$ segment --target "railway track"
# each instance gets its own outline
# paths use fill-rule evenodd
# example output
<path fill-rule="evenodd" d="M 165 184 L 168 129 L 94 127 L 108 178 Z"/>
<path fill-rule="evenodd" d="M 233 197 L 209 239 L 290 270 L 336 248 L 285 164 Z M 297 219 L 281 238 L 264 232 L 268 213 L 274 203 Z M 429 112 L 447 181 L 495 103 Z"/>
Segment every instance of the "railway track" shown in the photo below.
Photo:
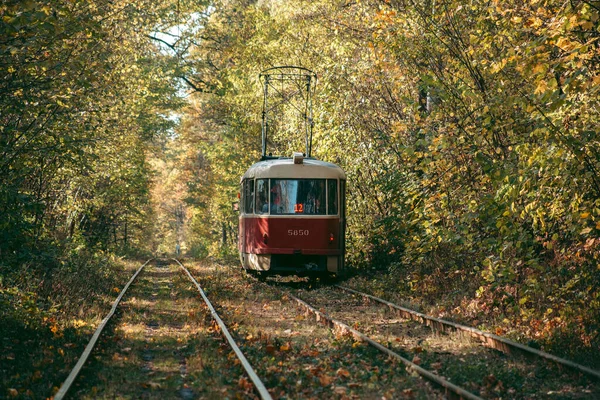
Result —
<path fill-rule="evenodd" d="M 318 321 L 323 320 L 344 332 L 352 334 L 356 338 L 367 343 L 371 346 L 406 365 L 408 369 L 415 372 L 429 381 L 439 386 L 445 390 L 445 395 L 462 399 L 477 400 L 482 398 L 454 384 L 430 371 L 420 367 L 418 363 L 409 360 L 398 353 L 391 350 L 381 343 L 373 339 L 367 335 L 332 317 L 323 312 L 318 310 L 303 300 L 293 295 L 289 294 L 290 297 L 312 314 L 314 314 Z"/>
<path fill-rule="evenodd" d="M 335 287 L 346 292 L 358 295 L 366 299 L 372 300 L 386 306 L 398 315 L 404 318 L 414 320 L 431 327 L 434 330 L 445 332 L 446 331 L 456 331 L 463 332 L 470 336 L 477 339 L 485 346 L 499 350 L 506 353 L 516 352 L 521 352 L 535 356 L 575 370 L 596 379 L 600 379 L 600 372 L 574 362 L 522 344 L 494 334 L 471 327 L 427 315 L 411 309 L 397 305 L 384 299 L 343 286 L 339 285 L 335 285 Z"/>
<path fill-rule="evenodd" d="M 413 311 L 361 292 L 340 286 L 319 288 L 315 290 L 284 290 L 291 298 L 316 317 L 351 334 L 404 363 L 409 368 L 457 397 L 468 398 L 494 398 L 498 397 L 521 398 L 535 397 L 546 398 L 560 397 L 565 398 L 600 398 L 600 389 L 594 381 L 598 376 L 598 372 L 586 367 L 488 333 Z M 504 355 L 517 351 L 521 354 Z M 480 343 L 490 347 L 482 347 Z"/>
<path fill-rule="evenodd" d="M 429 382 L 442 389 L 444 398 L 451 398 L 475 400 L 481 400 L 481 397 L 455 384 L 433 372 L 421 367 L 418 361 L 414 359 L 411 361 L 368 335 L 329 315 L 324 311 L 327 306 L 323 304 L 316 306 L 310 304 L 306 301 L 296 296 L 289 290 L 280 290 L 283 297 L 288 297 L 294 301 L 307 312 L 313 315 L 317 322 L 321 322 L 335 330 L 341 334 L 352 335 L 355 340 L 364 342 L 391 358 L 401 363 L 406 366 L 407 371 L 417 374 Z M 259 284 L 266 285 L 269 284 L 253 276 L 250 278 Z"/>
<path fill-rule="evenodd" d="M 258 277 L 243 279 L 238 270 L 220 268 L 211 273 L 205 271 L 208 292 L 219 291 L 221 298 L 219 303 L 225 308 L 224 312 L 238 323 L 237 335 L 245 338 L 244 349 L 254 349 L 253 358 L 257 360 L 257 371 L 280 398 L 340 398 L 344 399 L 387 398 L 447 399 L 445 393 L 433 389 L 429 383 L 408 372 L 404 365 L 377 350 L 355 339 L 344 329 L 333 329 L 323 324 L 315 324 L 296 304 L 287 293 L 282 294 L 279 289 L 260 281 Z"/>
<path fill-rule="evenodd" d="M 225 397 L 261 398 L 463 398 L 600 398 L 600 391 L 583 370 L 556 366 L 554 359 L 531 360 L 535 353 L 504 354 L 505 348 L 491 342 L 486 335 L 467 330 L 468 335 L 456 333 L 453 325 L 445 326 L 439 321 L 349 288 L 278 282 L 247 279 L 232 269 L 204 263 L 188 268 L 175 261 L 168 265 L 147 263 L 140 267 L 121 292 L 73 371 L 55 398 L 81 398 L 114 397 L 177 398 L 181 399 Z M 481 334 L 492 345 L 493 349 L 481 346 Z M 326 324 L 314 324 L 312 315 Z M 217 309 L 208 301 L 209 297 L 218 304 Z"/>
<path fill-rule="evenodd" d="M 75 398 L 117 397 L 124 396 L 165 398 L 170 397 L 189 399 L 197 397 L 192 389 L 184 354 L 186 346 L 175 346 L 160 340 L 165 335 L 159 330 L 164 329 L 171 331 L 175 343 L 181 343 L 188 334 L 185 329 L 189 327 L 189 316 L 196 313 L 199 306 L 196 295 L 192 295 L 190 288 L 183 288 L 182 276 L 168 266 L 165 272 L 165 262 L 157 262 L 156 266 L 150 266 L 152 259 L 140 266 L 119 294 L 113 304 L 110 311 L 100 324 L 74 367 L 54 397 L 59 400 L 65 398 L 68 394 Z M 108 363 L 105 374 L 113 379 L 103 378 L 107 386 L 118 385 L 124 382 L 123 374 L 133 373 L 120 371 L 121 367 L 133 368 L 133 364 L 125 362 L 135 358 L 136 344 L 139 349 L 137 359 L 142 366 L 141 371 L 134 371 L 132 379 L 142 387 L 142 392 L 124 394 L 116 392 L 98 393 L 97 386 L 90 387 L 90 393 L 80 386 L 75 394 L 72 388 L 78 377 L 86 367 L 92 354 L 96 354 L 95 366 L 88 367 L 88 378 L 104 368 L 97 361 L 103 357 L 96 347 L 104 347 L 106 343 L 99 344 L 107 327 L 111 325 L 113 317 L 118 313 L 119 305 L 126 295 L 129 303 L 129 329 L 133 330 L 137 327 L 145 341 L 137 339 L 125 342 L 127 346 L 114 353 Z M 245 384 L 243 389 L 247 392 L 251 383 L 257 396 L 263 399 L 271 399 L 269 392 L 239 348 L 232 336 L 199 284 L 187 268 L 177 260 L 173 260 L 175 264 L 186 276 L 200 294 L 214 322 L 207 331 L 220 332 L 235 355 L 235 363 L 226 356 L 224 362 L 233 365 L 240 364 L 250 381 L 240 378 Z M 135 289 L 135 282 L 145 275 L 150 275 L 144 283 L 149 290 L 150 296 L 143 297 L 140 291 L 130 296 L 129 289 Z M 188 302 L 195 302 L 195 305 L 184 305 L 177 296 L 187 291 Z M 178 374 L 175 385 L 180 387 L 176 393 L 172 389 L 173 385 L 166 382 Z M 141 330 L 135 323 L 137 319 L 146 319 Z M 151 303 L 167 305 L 163 307 L 146 308 Z M 169 373 L 162 377 L 156 377 L 166 369 Z M 180 313 L 180 322 L 172 318 Z M 158 309 L 160 315 L 151 315 Z M 217 347 L 222 350 L 224 343 Z M 159 342 L 154 346 L 150 346 L 154 342 Z M 156 366 L 162 362 L 161 368 Z M 150 394 L 147 390 L 155 391 Z"/>

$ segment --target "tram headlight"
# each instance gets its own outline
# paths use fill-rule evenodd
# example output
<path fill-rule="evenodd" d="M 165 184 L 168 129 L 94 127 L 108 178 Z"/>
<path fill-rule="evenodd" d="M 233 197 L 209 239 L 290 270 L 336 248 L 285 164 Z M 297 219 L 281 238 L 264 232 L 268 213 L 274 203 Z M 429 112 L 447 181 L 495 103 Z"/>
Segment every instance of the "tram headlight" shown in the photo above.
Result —
<path fill-rule="evenodd" d="M 329 242 L 331 245 L 334 241 L 334 234 L 332 233 L 331 232 L 329 238 Z"/>
<path fill-rule="evenodd" d="M 263 240 L 264 244 L 267 244 L 268 242 L 268 237 L 267 233 L 264 233 L 263 236 Z"/>

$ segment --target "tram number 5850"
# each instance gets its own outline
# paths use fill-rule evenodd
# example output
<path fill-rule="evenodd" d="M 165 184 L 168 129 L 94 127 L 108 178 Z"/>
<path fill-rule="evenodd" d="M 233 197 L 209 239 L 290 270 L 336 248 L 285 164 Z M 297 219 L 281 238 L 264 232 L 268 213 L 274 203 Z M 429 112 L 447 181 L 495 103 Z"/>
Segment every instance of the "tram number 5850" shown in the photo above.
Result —
<path fill-rule="evenodd" d="M 288 231 L 288 235 L 291 236 L 308 236 L 309 234 L 309 230 L 305 230 L 289 229 Z"/>

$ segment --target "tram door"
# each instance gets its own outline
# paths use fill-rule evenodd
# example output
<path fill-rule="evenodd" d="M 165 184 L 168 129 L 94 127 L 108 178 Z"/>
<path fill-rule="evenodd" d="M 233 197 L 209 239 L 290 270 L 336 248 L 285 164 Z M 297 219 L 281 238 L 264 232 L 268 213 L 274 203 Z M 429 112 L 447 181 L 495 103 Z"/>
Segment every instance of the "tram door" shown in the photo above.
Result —
<path fill-rule="evenodd" d="M 240 243 L 239 247 L 240 251 L 240 256 L 243 265 L 246 266 L 247 262 L 244 258 L 247 253 L 249 252 L 250 240 L 252 240 L 252 230 L 250 229 L 248 217 L 254 213 L 254 179 L 247 179 L 243 181 L 241 202 L 242 206 L 239 221 L 239 239 Z"/>
<path fill-rule="evenodd" d="M 245 244 L 244 237 L 245 237 L 244 230 L 244 188 L 244 183 L 243 181 L 240 190 L 239 210 L 238 225 L 238 249 L 241 263 L 243 268 L 245 266 L 244 257 L 245 248 Z"/>

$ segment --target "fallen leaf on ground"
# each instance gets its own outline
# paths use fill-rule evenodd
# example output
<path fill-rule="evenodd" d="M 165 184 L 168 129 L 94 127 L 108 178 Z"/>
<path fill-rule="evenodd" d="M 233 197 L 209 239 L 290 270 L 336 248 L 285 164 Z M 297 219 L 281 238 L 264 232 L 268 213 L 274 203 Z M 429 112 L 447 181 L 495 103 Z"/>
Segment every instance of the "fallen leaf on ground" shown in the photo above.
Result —
<path fill-rule="evenodd" d="M 317 376 L 321 374 L 322 370 L 322 368 L 318 366 L 316 367 L 312 366 L 308 366 L 308 367 L 304 369 L 308 369 L 312 375 Z"/>
<path fill-rule="evenodd" d="M 334 389 L 334 393 L 340 395 L 345 395 L 347 391 L 347 388 L 342 386 L 336 386 Z"/>
<path fill-rule="evenodd" d="M 245 377 L 240 377 L 239 381 L 238 382 L 239 387 L 246 391 L 252 391 L 253 389 L 253 384 Z"/>
<path fill-rule="evenodd" d="M 336 371 L 336 375 L 342 377 L 346 377 L 347 379 L 350 375 L 350 372 L 348 370 L 341 368 L 340 368 Z"/>
<path fill-rule="evenodd" d="M 417 356 L 415 356 L 412 360 L 413 363 L 417 365 L 420 365 L 421 361 L 421 358 Z"/>
<path fill-rule="evenodd" d="M 320 383 L 322 387 L 328 386 L 334 381 L 334 377 L 333 377 L 326 375 L 321 375 L 319 378 Z"/>

